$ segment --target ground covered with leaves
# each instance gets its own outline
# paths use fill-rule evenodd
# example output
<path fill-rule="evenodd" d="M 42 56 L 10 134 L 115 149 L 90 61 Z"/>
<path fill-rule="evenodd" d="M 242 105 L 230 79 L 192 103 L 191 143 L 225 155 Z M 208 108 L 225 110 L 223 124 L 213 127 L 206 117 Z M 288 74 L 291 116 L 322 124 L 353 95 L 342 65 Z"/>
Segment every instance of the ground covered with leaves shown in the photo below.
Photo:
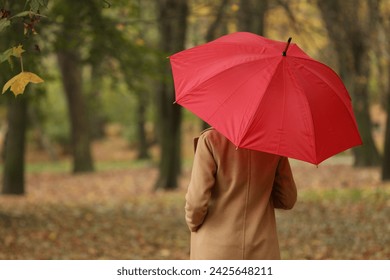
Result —
<path fill-rule="evenodd" d="M 185 259 L 189 258 L 189 233 L 184 220 L 184 196 L 189 177 L 189 168 L 183 173 L 180 189 L 169 192 L 153 192 L 153 184 L 157 175 L 157 169 L 147 164 L 124 164 L 119 168 L 107 168 L 91 174 L 75 175 L 54 170 L 29 172 L 27 176 L 27 194 L 21 197 L 15 196 L 0 196 L 0 259 Z M 283 259 L 390 259 L 390 184 L 380 183 L 379 169 L 354 169 L 348 162 L 335 160 L 317 167 L 305 163 L 293 162 L 293 169 L 299 192 L 299 199 L 294 209 L 290 211 L 277 211 L 279 239 Z"/>

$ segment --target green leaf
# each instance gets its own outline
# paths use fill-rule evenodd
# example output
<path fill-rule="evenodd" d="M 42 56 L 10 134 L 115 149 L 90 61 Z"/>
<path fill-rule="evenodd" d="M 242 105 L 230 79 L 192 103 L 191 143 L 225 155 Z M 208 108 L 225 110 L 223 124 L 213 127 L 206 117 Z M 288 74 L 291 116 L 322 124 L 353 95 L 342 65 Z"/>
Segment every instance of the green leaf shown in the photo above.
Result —
<path fill-rule="evenodd" d="M 32 11 L 37 12 L 42 8 L 47 8 L 48 1 L 46 0 L 30 0 L 26 2 L 29 3 L 30 7 Z"/>
<path fill-rule="evenodd" d="M 0 20 L 0 32 L 1 32 L 7 27 L 10 25 L 10 20 L 9 20 L 5 18 L 1 19 Z"/>
<path fill-rule="evenodd" d="M 42 8 L 47 8 L 48 2 L 48 0 L 27 0 L 26 3 L 26 5 L 29 5 L 31 10 L 32 11 L 36 13 Z"/>
<path fill-rule="evenodd" d="M 32 11 L 37 12 L 39 10 L 40 6 L 40 5 L 39 1 L 35 0 L 31 0 L 30 2 L 30 6 Z"/>
<path fill-rule="evenodd" d="M 9 59 L 12 54 L 12 49 L 13 48 L 9 49 L 0 54 L 0 63 L 1 63 Z"/>
<path fill-rule="evenodd" d="M 33 16 L 45 17 L 44 15 L 36 13 L 37 12 L 29 11 L 25 11 L 21 12 L 11 17 L 10 19 L 16 18 L 18 17 Z"/>
<path fill-rule="evenodd" d="M 3 61 L 9 60 L 11 56 L 14 56 L 20 58 L 22 53 L 24 52 L 22 45 L 20 45 L 16 47 L 13 47 L 7 50 L 0 54 L 0 63 L 5 62 Z"/>
<path fill-rule="evenodd" d="M 46 7 L 47 9 L 48 1 L 49 0 L 38 0 L 41 6 L 42 7 Z"/>
<path fill-rule="evenodd" d="M 11 19 L 19 17 L 24 17 L 30 15 L 31 12 L 29 11 L 24 11 L 22 12 L 21 12 L 11 17 Z"/>

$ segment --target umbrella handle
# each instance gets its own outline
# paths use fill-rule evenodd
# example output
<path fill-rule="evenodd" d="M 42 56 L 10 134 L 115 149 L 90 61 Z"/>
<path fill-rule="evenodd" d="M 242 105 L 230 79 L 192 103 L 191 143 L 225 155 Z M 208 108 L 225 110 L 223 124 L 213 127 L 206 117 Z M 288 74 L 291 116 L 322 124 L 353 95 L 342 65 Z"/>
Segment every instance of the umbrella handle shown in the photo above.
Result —
<path fill-rule="evenodd" d="M 286 53 L 288 49 L 292 39 L 292 37 L 289 37 L 288 42 L 287 40 L 287 44 L 283 52 L 282 53 L 283 56 L 286 56 Z"/>

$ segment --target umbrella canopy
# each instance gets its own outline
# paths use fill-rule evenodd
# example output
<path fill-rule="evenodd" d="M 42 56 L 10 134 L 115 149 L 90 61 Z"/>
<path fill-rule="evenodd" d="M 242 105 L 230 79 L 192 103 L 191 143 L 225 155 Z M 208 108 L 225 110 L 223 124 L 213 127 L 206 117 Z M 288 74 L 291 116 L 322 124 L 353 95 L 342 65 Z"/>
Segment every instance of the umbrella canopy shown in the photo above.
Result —
<path fill-rule="evenodd" d="M 191 111 L 224 135 L 238 147 L 268 152 L 317 164 L 333 155 L 362 143 L 357 127 L 349 95 L 339 76 L 329 67 L 311 58 L 296 45 L 272 40 L 247 32 L 237 32 L 219 38 L 211 42 L 182 51 L 170 56 L 171 65 L 175 88 L 176 102 Z"/>

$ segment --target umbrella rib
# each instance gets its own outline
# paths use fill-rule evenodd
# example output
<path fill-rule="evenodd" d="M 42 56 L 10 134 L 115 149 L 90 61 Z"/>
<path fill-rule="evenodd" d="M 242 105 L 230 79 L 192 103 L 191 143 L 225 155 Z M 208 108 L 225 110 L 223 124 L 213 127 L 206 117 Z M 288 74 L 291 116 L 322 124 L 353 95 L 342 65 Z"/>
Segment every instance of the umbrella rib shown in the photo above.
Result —
<path fill-rule="evenodd" d="M 358 131 L 357 124 L 353 118 L 353 111 L 351 113 L 350 109 L 350 108 L 337 92 L 329 83 L 322 79 L 320 77 L 317 73 L 308 67 L 304 65 L 302 65 L 308 72 L 315 76 L 319 79 L 324 82 L 325 85 L 330 89 L 329 91 L 340 100 L 343 105 L 346 109 L 346 110 L 352 114 L 348 114 L 348 116 L 357 131 Z M 317 63 L 323 65 L 335 75 L 336 75 L 338 79 L 340 79 L 335 71 L 326 65 L 320 62 L 313 60 L 309 59 L 311 61 L 315 63 Z M 313 120 L 313 118 L 310 119 L 312 119 L 313 131 L 313 135 L 315 142 L 313 143 L 316 143 L 316 141 L 314 132 L 315 128 Z M 318 161 L 317 156 L 317 151 L 316 144 L 314 146 L 316 157 L 316 161 Z M 313 115 L 310 106 L 307 106 L 309 109 L 310 114 Z M 297 79 L 293 75 L 295 83 L 298 87 L 298 83 L 295 80 Z M 302 59 L 309 60 L 304 58 L 299 58 L 295 57 L 295 59 Z M 343 83 L 341 81 L 341 86 L 345 87 Z M 326 158 L 321 160 L 321 162 L 325 160 Z M 348 91 L 346 90 L 347 94 L 348 94 Z M 350 99 L 350 96 L 348 95 L 349 99 Z"/>
<path fill-rule="evenodd" d="M 267 45 L 268 48 L 271 48 L 278 52 L 281 51 L 280 46 L 272 43 L 265 43 L 263 42 L 258 45 L 248 44 L 246 45 L 242 43 L 244 42 L 214 42 L 215 45 L 230 45 L 242 47 L 246 47 L 252 49 L 263 49 L 262 44 Z M 278 43 L 284 44 L 286 43 L 281 41 Z M 210 42 L 210 43 L 214 43 L 212 42 Z"/>
<path fill-rule="evenodd" d="M 252 75 L 248 75 L 247 79 L 243 80 L 237 88 L 233 91 L 232 91 L 230 95 L 226 97 L 222 103 L 220 103 L 221 107 L 219 107 L 210 115 L 209 119 L 212 119 L 213 117 L 218 111 L 222 106 L 224 104 L 233 96 L 234 96 L 237 91 L 250 79 L 264 69 L 260 68 L 258 69 L 260 70 L 252 72 Z M 255 61 L 250 61 L 253 62 L 257 62 L 257 60 Z M 240 143 L 238 143 L 237 145 L 238 147 Z M 223 71 L 227 71 L 228 69 L 227 69 Z M 246 132 L 246 129 L 243 130 Z M 244 64 L 239 64 L 242 65 Z M 232 68 L 228 68 L 230 69 Z M 222 73 L 221 71 L 220 73 Z M 239 138 L 241 138 L 240 136 Z"/>
<path fill-rule="evenodd" d="M 315 161 L 317 161 L 317 150 L 316 145 L 317 141 L 316 140 L 315 127 L 313 119 L 313 114 L 310 106 L 306 103 L 305 102 L 306 109 L 307 107 L 307 112 L 310 114 L 311 126 L 313 141 L 313 151 L 315 155 Z M 295 85 L 296 88 L 300 88 L 302 93 L 303 92 L 305 91 L 300 87 L 298 82 L 297 81 L 296 77 L 293 72 L 289 71 L 288 72 L 290 73 L 290 77 L 292 77 L 292 81 Z M 304 98 L 305 100 L 307 99 L 305 98 Z"/>
<path fill-rule="evenodd" d="M 283 125 L 285 121 L 285 117 L 286 99 L 286 79 L 283 79 L 283 100 L 282 107 L 283 105 L 282 111 L 282 115 L 280 127 L 281 131 L 283 129 Z M 282 62 L 282 65 L 283 77 L 286 77 L 286 71 L 288 71 L 286 68 L 286 62 L 284 58 L 281 62 Z M 283 135 L 279 134 L 279 138 L 277 148 L 277 153 L 279 153 L 280 149 L 280 143 L 282 136 Z M 284 55 L 285 57 L 285 54 Z"/>
<path fill-rule="evenodd" d="M 335 71 L 331 68 L 325 64 L 323 63 L 310 58 L 297 57 L 293 57 L 294 59 L 299 60 L 306 60 L 316 64 L 319 64 L 326 68 L 331 72 L 333 73 L 333 75 L 337 76 L 337 78 L 341 80 L 341 79 Z M 312 74 L 319 78 L 320 78 L 318 74 L 303 64 L 302 66 L 306 69 Z M 329 89 L 330 87 L 335 94 L 337 92 L 328 84 L 330 83 L 326 83 L 329 87 Z M 351 100 L 350 96 L 348 94 L 348 98 Z M 340 96 L 336 94 L 338 97 L 339 99 L 340 97 Z M 344 87 L 345 87 L 343 84 L 341 85 Z M 342 100 L 344 104 L 346 103 Z M 348 92 L 347 89 L 346 91 Z"/>
<path fill-rule="evenodd" d="M 236 67 L 241 66 L 252 63 L 256 63 L 262 60 L 266 59 L 270 59 L 275 58 L 275 55 L 269 55 L 271 56 L 261 57 L 256 57 L 256 58 L 249 61 L 246 61 L 242 63 L 238 63 L 231 66 L 230 66 L 222 71 L 214 74 L 208 77 L 208 78 L 201 82 L 197 85 L 192 88 L 187 90 L 187 94 L 189 92 L 195 91 L 199 88 L 203 86 L 203 84 L 211 80 L 217 76 Z M 186 93 L 181 93 L 182 97 L 182 98 L 177 99 L 176 102 L 179 103 L 180 101 Z M 231 97 L 229 96 L 225 99 L 229 99 Z M 225 103 L 226 102 L 222 102 L 221 104 Z"/>
<path fill-rule="evenodd" d="M 231 70 L 233 68 L 246 65 L 246 64 L 255 63 L 256 63 L 262 60 L 275 58 L 275 55 L 270 55 L 268 56 L 256 57 L 246 60 L 248 61 L 242 62 L 237 62 L 236 64 L 232 65 L 212 76 L 211 76 L 197 85 L 190 90 L 196 90 L 197 88 L 202 86 L 202 84 L 207 82 L 217 76 L 221 75 L 227 71 Z"/>
<path fill-rule="evenodd" d="M 276 75 L 274 75 L 278 68 L 279 68 L 282 61 L 282 59 L 276 66 L 274 69 L 273 73 L 270 75 L 271 77 L 268 82 L 264 90 L 264 94 L 263 98 L 260 99 L 256 105 L 256 108 L 259 108 L 264 100 L 266 98 L 264 98 L 268 91 L 268 88 L 273 80 L 275 76 Z M 255 114 L 253 114 L 251 118 L 248 122 L 248 125 L 243 129 L 244 133 L 243 133 L 242 137 L 240 137 L 241 140 L 239 144 L 238 142 L 238 146 L 240 146 L 243 138 L 244 139 L 245 139 L 250 127 L 251 127 L 255 119 Z M 281 55 L 280 57 L 282 57 Z"/>
<path fill-rule="evenodd" d="M 248 75 L 247 79 L 241 81 L 239 86 L 226 97 L 220 104 L 221 105 L 222 105 L 229 101 L 229 100 L 241 87 L 243 85 L 250 79 L 254 76 L 259 72 L 263 70 L 262 68 L 259 68 L 259 70 L 252 73 L 252 75 Z M 256 63 L 259 61 L 257 60 L 252 60 L 238 65 L 234 65 L 224 70 L 202 82 L 202 83 L 191 89 L 191 91 L 196 91 L 198 87 L 201 87 L 203 83 L 205 83 L 214 78 L 231 69 L 237 66 L 240 66 L 251 63 Z M 217 113 L 218 109 L 217 109 L 210 115 L 209 119 L 212 119 L 215 114 Z M 269 58 L 273 58 L 273 56 L 269 57 L 267 57 L 269 60 Z M 261 58 L 261 59 L 265 59 L 266 58 Z"/>
<path fill-rule="evenodd" d="M 346 107 L 347 111 L 351 111 L 349 107 L 336 91 L 333 88 L 329 83 L 323 80 L 322 81 L 330 88 L 330 92 L 334 93 L 332 94 L 338 97 L 337 98 L 341 100 L 342 104 Z M 326 65 L 320 62 L 314 60 L 310 60 L 310 61 L 323 65 L 334 74 L 337 78 L 341 80 L 335 71 Z M 314 71 L 307 67 L 303 65 L 304 68 L 312 74 L 317 77 L 320 78 L 318 74 Z M 349 115 L 349 116 L 355 125 L 356 130 L 357 128 L 356 124 L 352 117 L 352 115 Z M 348 93 L 348 92 L 343 83 L 341 82 L 342 87 L 344 87 L 346 92 Z M 348 98 L 351 100 L 350 96 L 348 94 Z M 295 59 L 299 59 L 301 58 L 297 58 Z M 304 59 L 303 57 L 302 59 Z"/>

